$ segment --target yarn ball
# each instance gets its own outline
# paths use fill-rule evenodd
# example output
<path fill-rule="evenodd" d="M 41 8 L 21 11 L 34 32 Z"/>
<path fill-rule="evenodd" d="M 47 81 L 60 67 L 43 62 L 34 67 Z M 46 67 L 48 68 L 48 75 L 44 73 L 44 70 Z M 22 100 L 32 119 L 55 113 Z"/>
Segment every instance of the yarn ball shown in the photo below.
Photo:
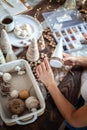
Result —
<path fill-rule="evenodd" d="M 21 90 L 19 92 L 19 98 L 24 99 L 28 98 L 30 95 L 30 94 L 29 90 L 25 89 Z"/>
<path fill-rule="evenodd" d="M 19 115 L 23 113 L 25 109 L 25 103 L 20 99 L 16 98 L 16 99 L 9 100 L 8 105 L 9 110 L 12 114 L 16 114 Z"/>
<path fill-rule="evenodd" d="M 30 97 L 25 100 L 25 104 L 27 108 L 31 111 L 33 110 L 31 109 L 37 109 L 38 108 L 40 103 L 39 102 L 36 97 L 32 96 Z"/>

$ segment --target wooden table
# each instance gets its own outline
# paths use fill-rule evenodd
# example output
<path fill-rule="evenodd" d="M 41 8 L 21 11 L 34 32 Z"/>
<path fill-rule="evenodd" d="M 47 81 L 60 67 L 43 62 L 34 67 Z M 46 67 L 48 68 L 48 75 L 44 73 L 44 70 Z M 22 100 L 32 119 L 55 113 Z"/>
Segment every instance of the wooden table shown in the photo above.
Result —
<path fill-rule="evenodd" d="M 0 130 L 20 130 L 18 129 L 25 130 L 30 130 L 28 129 L 33 130 L 58 130 L 58 129 L 64 120 L 60 113 L 56 107 L 50 95 L 48 94 L 46 101 L 45 99 L 46 103 L 46 108 L 44 114 L 39 117 L 38 118 L 34 123 L 28 125 L 22 126 L 17 125 L 11 126 L 6 126 L 4 123 L 1 127 L 0 125 Z M 74 66 L 76 67 L 72 68 L 71 72 L 68 72 L 68 73 L 63 80 L 59 85 L 58 87 L 59 87 L 61 91 L 64 95 L 71 103 L 75 105 L 76 103 L 76 99 L 77 99 L 80 88 L 81 78 L 81 76 L 83 69 L 82 67 Z M 43 21 L 42 12 L 51 10 L 52 8 L 52 10 L 59 7 L 59 4 L 55 2 L 49 2 L 45 0 L 44 0 L 39 3 L 39 4 L 34 7 L 34 9 L 26 13 L 27 14 L 33 16 L 37 16 L 37 18 L 40 22 Z M 25 55 L 26 49 L 27 49 L 26 47 L 21 55 L 20 53 L 20 57 L 24 55 Z M 40 8 L 41 8 L 38 14 L 39 15 L 34 15 L 38 12 L 36 11 Z M 49 8 L 49 9 L 47 8 L 48 6 Z"/>

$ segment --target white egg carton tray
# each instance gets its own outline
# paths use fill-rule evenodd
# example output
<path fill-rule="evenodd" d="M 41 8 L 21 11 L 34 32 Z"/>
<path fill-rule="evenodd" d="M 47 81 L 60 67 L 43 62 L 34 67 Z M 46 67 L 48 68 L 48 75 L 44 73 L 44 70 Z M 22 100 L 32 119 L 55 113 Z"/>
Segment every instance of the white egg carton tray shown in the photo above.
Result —
<path fill-rule="evenodd" d="M 16 89 L 17 90 L 26 89 L 30 89 L 30 95 L 33 96 L 37 97 L 38 101 L 39 99 L 40 104 L 40 108 L 34 112 L 30 112 L 28 111 L 23 114 L 20 116 L 13 116 L 16 118 L 12 118 L 12 116 L 8 110 L 7 107 L 8 97 L 2 96 L 0 93 L 0 114 L 1 118 L 5 124 L 10 126 L 16 124 L 22 125 L 26 125 L 30 123 L 34 123 L 38 118 L 38 116 L 42 115 L 44 113 L 45 107 L 45 102 L 43 96 L 39 87 L 37 81 L 36 81 L 31 69 L 30 66 L 27 61 L 20 59 L 22 60 L 18 60 L 10 62 L 0 65 L 0 72 L 4 72 L 3 73 L 7 72 L 12 73 L 15 71 L 15 67 L 18 66 L 19 66 L 23 69 L 21 70 L 25 69 L 26 73 L 26 74 L 20 76 L 16 74 L 15 76 L 13 73 L 12 78 L 13 78 L 11 81 L 11 88 L 12 90 Z"/>

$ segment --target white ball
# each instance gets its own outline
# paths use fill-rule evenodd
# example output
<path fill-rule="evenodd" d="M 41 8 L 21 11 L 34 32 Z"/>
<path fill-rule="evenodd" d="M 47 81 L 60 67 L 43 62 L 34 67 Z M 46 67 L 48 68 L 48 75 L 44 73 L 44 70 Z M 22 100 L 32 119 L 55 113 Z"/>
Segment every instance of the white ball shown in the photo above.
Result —
<path fill-rule="evenodd" d="M 27 29 L 29 25 L 27 24 L 23 24 L 23 29 L 27 30 L 25 29 Z"/>
<path fill-rule="evenodd" d="M 19 30 L 15 33 L 19 36 L 21 36 L 21 31 Z"/>
<path fill-rule="evenodd" d="M 21 26 L 17 25 L 16 24 L 15 28 L 19 28 Z"/>
<path fill-rule="evenodd" d="M 4 73 L 3 76 L 3 81 L 5 82 L 9 82 L 10 81 L 12 77 L 10 73 Z"/>
<path fill-rule="evenodd" d="M 19 31 L 21 31 L 21 28 L 18 26 L 17 26 L 14 28 L 16 32 Z"/>
<path fill-rule="evenodd" d="M 21 36 L 26 37 L 28 34 L 26 30 L 24 30 L 21 32 Z"/>
<path fill-rule="evenodd" d="M 13 90 L 10 94 L 11 97 L 13 98 L 17 98 L 18 96 L 18 91 L 17 90 Z"/>
<path fill-rule="evenodd" d="M 32 29 L 31 25 L 27 24 L 24 24 L 23 29 L 26 30 L 27 34 L 30 36 L 32 33 L 33 32 Z"/>
<path fill-rule="evenodd" d="M 28 26 L 27 29 L 28 34 L 31 35 L 33 32 L 33 30 L 31 26 Z"/>
<path fill-rule="evenodd" d="M 15 69 L 15 71 L 20 71 L 21 69 L 21 67 L 20 66 L 16 66 Z"/>
<path fill-rule="evenodd" d="M 30 97 L 25 100 L 25 104 L 28 109 L 32 111 L 32 109 L 37 109 L 39 105 L 39 101 L 35 98 L 37 97 L 32 96 Z"/>

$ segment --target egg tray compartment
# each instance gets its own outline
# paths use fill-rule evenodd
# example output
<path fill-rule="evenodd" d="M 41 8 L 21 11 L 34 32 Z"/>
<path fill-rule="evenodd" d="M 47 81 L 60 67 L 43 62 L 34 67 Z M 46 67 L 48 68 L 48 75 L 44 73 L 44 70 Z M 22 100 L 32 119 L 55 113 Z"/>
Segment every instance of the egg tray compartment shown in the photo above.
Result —
<path fill-rule="evenodd" d="M 83 23 L 81 24 L 80 24 L 72 26 L 59 30 L 54 31 L 53 34 L 54 37 L 57 43 L 59 43 L 61 36 L 63 40 L 63 50 L 66 52 L 70 52 L 78 50 L 83 48 L 87 46 L 87 41 L 86 37 L 83 36 L 86 35 L 87 37 L 87 23 Z"/>
<path fill-rule="evenodd" d="M 23 89 L 28 89 L 30 93 L 30 96 L 34 96 L 38 99 L 40 103 L 40 107 L 35 111 L 37 112 L 30 112 L 26 107 L 26 109 L 22 115 L 15 117 L 17 116 L 13 116 L 16 118 L 12 118 L 12 114 L 9 112 L 8 107 L 8 100 L 12 97 L 8 96 L 2 96 L 0 93 L 0 114 L 3 121 L 8 125 L 20 124 L 21 125 L 26 125 L 26 124 L 34 122 L 38 117 L 39 116 L 43 114 L 44 113 L 45 105 L 44 99 L 41 92 L 39 87 L 34 77 L 30 67 L 27 61 L 23 60 L 18 60 L 4 64 L 0 66 L 0 72 L 4 72 L 3 73 L 7 72 L 11 74 L 12 76 L 12 78 L 10 82 L 11 88 L 10 86 L 10 91 L 14 90 L 18 90 L 19 91 Z M 15 68 L 16 66 L 20 66 L 21 68 L 21 70 L 25 70 L 25 74 L 21 75 L 18 75 L 16 71 L 15 72 Z"/>

